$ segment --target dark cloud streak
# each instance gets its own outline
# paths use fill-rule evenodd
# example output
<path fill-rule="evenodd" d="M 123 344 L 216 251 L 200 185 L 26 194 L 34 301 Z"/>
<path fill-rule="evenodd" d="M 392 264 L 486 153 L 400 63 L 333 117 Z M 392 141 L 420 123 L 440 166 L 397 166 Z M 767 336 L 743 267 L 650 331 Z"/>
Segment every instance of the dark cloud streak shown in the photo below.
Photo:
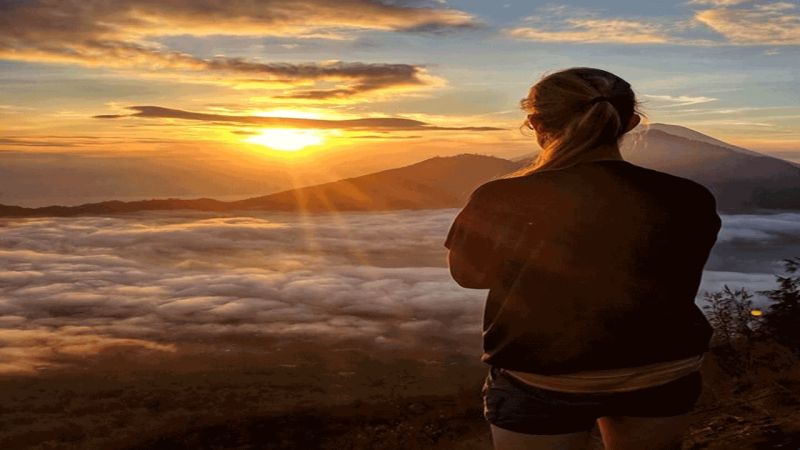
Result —
<path fill-rule="evenodd" d="M 502 128 L 490 127 L 442 127 L 411 119 L 387 117 L 340 120 L 312 119 L 298 118 L 245 116 L 216 114 L 193 112 L 156 106 L 133 106 L 127 109 L 137 111 L 129 115 L 109 114 L 92 116 L 98 119 L 116 119 L 128 117 L 147 118 L 177 119 L 199 121 L 215 124 L 231 124 L 252 125 L 262 127 L 332 129 L 367 130 L 386 130 L 443 131 L 453 130 L 470 131 L 493 131 L 502 130 Z"/>

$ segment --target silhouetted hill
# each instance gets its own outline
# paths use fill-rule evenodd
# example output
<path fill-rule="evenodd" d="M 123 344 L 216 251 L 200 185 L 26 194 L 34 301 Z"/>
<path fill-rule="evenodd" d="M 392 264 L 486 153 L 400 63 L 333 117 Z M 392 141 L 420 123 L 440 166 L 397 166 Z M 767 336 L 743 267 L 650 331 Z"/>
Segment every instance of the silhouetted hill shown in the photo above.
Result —
<path fill-rule="evenodd" d="M 333 211 L 357 211 L 442 208 L 463 206 L 470 192 L 483 182 L 510 172 L 518 168 L 519 164 L 498 157 L 470 154 L 448 157 L 436 157 L 403 167 L 318 185 L 290 190 L 239 201 L 225 202 L 209 199 L 182 200 L 178 199 L 152 200 L 129 202 L 113 201 L 89 204 L 73 207 L 54 206 L 38 208 L 28 208 L 0 205 L 0 217 L 100 215 L 133 212 L 148 210 L 190 210 L 211 211 L 244 210 L 291 211 L 301 210 L 314 212 Z"/>
<path fill-rule="evenodd" d="M 57 216 L 100 215 L 127 213 L 141 211 L 176 210 L 221 211 L 229 209 L 228 203 L 212 199 L 203 198 L 186 200 L 180 199 L 158 199 L 128 202 L 116 201 L 99 202 L 76 206 L 52 206 L 36 208 L 28 208 L 16 206 L 0 205 L 0 217 L 34 217 Z"/>
<path fill-rule="evenodd" d="M 296 189 L 230 203 L 231 208 L 239 209 L 329 211 L 334 210 L 377 210 L 442 208 L 463 206 L 469 194 L 481 183 L 515 170 L 519 164 L 500 158 L 471 154 L 463 154 L 451 157 L 436 157 L 408 166 L 324 184 Z"/>
<path fill-rule="evenodd" d="M 323 184 L 289 190 L 239 201 L 225 202 L 206 198 L 189 200 L 168 199 L 127 202 L 113 201 L 70 207 L 54 206 L 39 208 L 28 208 L 0 205 L 0 217 L 101 215 L 149 210 L 177 210 L 222 211 L 249 210 L 280 211 L 371 211 L 405 209 L 431 209 L 463 206 L 470 192 L 482 183 L 515 170 L 530 161 L 531 156 L 519 158 L 514 161 L 483 155 L 464 154 L 450 157 L 436 157 L 411 165 Z M 625 141 L 622 151 L 625 158 L 635 164 L 692 179 L 706 186 L 716 195 L 719 210 L 725 212 L 762 212 L 766 210 L 800 210 L 800 167 L 787 161 L 730 145 L 687 128 L 654 123 L 649 129 L 638 132 Z"/>

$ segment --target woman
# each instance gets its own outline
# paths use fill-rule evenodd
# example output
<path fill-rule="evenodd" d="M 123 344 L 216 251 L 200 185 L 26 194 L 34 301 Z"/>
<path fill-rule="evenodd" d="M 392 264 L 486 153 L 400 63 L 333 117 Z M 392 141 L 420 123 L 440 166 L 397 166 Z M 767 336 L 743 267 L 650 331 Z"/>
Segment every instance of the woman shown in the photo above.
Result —
<path fill-rule="evenodd" d="M 689 415 L 701 391 L 700 365 L 712 330 L 694 302 L 705 263 L 721 226 L 714 197 L 704 186 L 689 180 L 632 164 L 622 159 L 617 142 L 638 124 L 637 101 L 628 83 L 607 71 L 589 68 L 573 68 L 548 75 L 533 86 L 521 104 L 528 113 L 526 124 L 533 130 L 542 149 L 533 167 L 477 187 L 453 224 L 446 239 L 452 276 L 462 287 L 489 290 L 484 313 L 482 361 L 491 366 L 484 387 L 484 416 L 490 422 L 495 449 L 586 449 L 591 429 L 597 422 L 607 449 L 679 449 Z"/>

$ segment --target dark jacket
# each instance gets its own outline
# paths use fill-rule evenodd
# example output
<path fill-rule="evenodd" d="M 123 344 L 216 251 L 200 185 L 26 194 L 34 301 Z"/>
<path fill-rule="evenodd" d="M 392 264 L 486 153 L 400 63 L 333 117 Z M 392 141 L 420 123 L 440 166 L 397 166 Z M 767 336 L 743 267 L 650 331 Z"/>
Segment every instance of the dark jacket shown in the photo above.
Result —
<path fill-rule="evenodd" d="M 484 363 L 504 368 L 546 374 L 638 366 L 688 357 L 706 352 L 712 330 L 695 301 L 704 266 L 721 225 L 714 198 L 707 188 L 693 181 L 635 165 L 623 160 L 590 161 L 565 169 L 538 172 L 525 176 L 491 181 L 476 189 L 450 229 L 445 244 L 450 250 L 450 274 L 463 287 L 489 290 L 483 319 Z"/>

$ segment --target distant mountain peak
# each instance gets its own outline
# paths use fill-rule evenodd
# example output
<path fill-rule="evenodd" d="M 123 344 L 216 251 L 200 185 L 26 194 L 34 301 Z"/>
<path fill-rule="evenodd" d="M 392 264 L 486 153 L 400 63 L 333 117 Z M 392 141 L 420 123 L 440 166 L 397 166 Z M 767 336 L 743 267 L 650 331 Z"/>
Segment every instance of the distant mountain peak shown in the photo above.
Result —
<path fill-rule="evenodd" d="M 729 149 L 735 151 L 761 157 L 771 157 L 764 154 L 731 144 L 713 137 L 683 126 L 671 124 L 659 123 L 654 123 L 643 126 L 637 127 L 639 131 L 654 130 L 658 130 L 676 136 L 691 140 L 708 143 Z"/>

